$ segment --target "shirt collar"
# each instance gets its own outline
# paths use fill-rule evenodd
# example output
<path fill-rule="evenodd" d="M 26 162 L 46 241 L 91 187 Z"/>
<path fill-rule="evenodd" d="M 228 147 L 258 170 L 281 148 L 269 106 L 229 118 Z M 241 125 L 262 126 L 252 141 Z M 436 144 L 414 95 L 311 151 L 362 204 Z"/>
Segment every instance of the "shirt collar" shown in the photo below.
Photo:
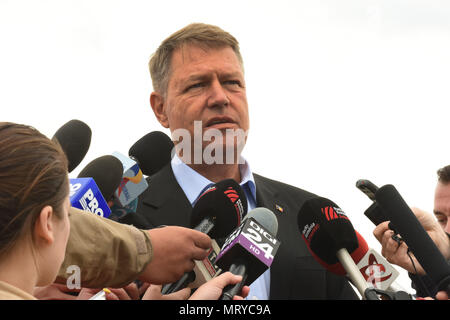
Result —
<path fill-rule="evenodd" d="M 199 195 L 205 188 L 207 186 L 214 183 L 191 168 L 187 165 L 175 154 L 171 162 L 171 165 L 175 178 L 192 205 Z M 247 185 L 254 201 L 256 201 L 256 186 L 254 180 L 254 178 L 247 160 L 245 160 L 241 155 L 241 159 L 244 163 L 239 165 L 241 176 L 241 186 Z"/>

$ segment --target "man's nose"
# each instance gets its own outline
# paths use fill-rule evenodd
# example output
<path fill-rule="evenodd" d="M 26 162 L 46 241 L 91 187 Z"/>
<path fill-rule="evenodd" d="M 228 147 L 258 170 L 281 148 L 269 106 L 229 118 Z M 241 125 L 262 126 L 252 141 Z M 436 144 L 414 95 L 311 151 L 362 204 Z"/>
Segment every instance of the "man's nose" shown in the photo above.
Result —
<path fill-rule="evenodd" d="M 227 95 L 227 91 L 226 90 L 218 80 L 216 80 L 211 83 L 210 90 L 208 100 L 208 107 L 215 107 L 220 106 L 218 107 L 228 106 L 230 102 L 230 101 Z"/>

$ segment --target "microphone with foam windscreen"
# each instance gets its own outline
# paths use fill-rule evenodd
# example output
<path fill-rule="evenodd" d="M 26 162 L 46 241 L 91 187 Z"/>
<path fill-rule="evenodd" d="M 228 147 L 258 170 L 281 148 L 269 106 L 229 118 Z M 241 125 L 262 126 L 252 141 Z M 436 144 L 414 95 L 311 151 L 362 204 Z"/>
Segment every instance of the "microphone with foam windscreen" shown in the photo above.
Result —
<path fill-rule="evenodd" d="M 208 234 L 212 239 L 220 239 L 225 237 L 233 231 L 240 224 L 248 209 L 247 199 L 244 192 L 239 184 L 232 179 L 225 179 L 207 188 L 195 201 L 191 215 L 191 227 L 196 230 Z M 185 273 L 177 282 L 163 286 L 162 293 L 167 294 L 187 287 L 191 282 L 198 286 L 219 274 L 220 270 L 215 266 L 214 262 L 218 252 L 218 247 L 215 240 L 213 240 L 213 251 L 209 252 L 208 257 L 202 261 L 195 261 L 195 267 L 193 271 Z"/>
<path fill-rule="evenodd" d="M 114 193 L 120 184 L 122 179 L 122 163 L 115 157 L 111 155 L 105 155 L 95 159 L 89 163 L 82 169 L 78 175 L 78 178 L 84 178 L 88 177 L 93 178 L 105 200 L 108 201 L 112 200 Z"/>
<path fill-rule="evenodd" d="M 239 226 L 248 209 L 248 203 L 244 192 L 239 184 L 232 179 L 225 179 L 211 186 L 204 190 L 194 203 L 193 209 L 191 215 L 191 225 L 194 229 L 208 234 L 211 238 L 218 239 L 225 237 L 235 228 Z"/>
<path fill-rule="evenodd" d="M 349 219 L 343 210 L 330 200 L 322 197 L 318 197 L 306 200 L 299 212 L 297 217 L 299 230 L 311 253 L 324 267 L 331 266 L 331 272 L 343 274 L 339 269 L 341 265 L 350 279 L 364 299 L 370 299 L 379 300 L 379 297 L 367 290 L 369 286 L 356 265 L 354 259 L 359 261 L 367 251 L 367 247 L 360 247 L 357 235 Z"/>
<path fill-rule="evenodd" d="M 147 134 L 136 142 L 133 145 L 129 150 L 129 157 L 124 156 L 118 152 L 114 152 L 113 155 L 117 156 L 122 162 L 124 166 L 124 173 L 122 183 L 116 193 L 117 200 L 111 209 L 112 211 L 111 218 L 122 223 L 134 225 L 141 228 L 147 224 L 142 218 L 136 214 L 137 207 L 139 202 L 138 197 L 149 187 L 144 175 L 149 176 L 154 174 L 171 161 L 171 151 L 173 147 L 173 143 L 167 135 L 159 131 L 155 131 Z"/>
<path fill-rule="evenodd" d="M 414 214 L 396 189 L 393 185 L 385 185 L 377 190 L 375 195 L 377 202 L 383 210 L 393 225 L 395 229 L 401 236 L 403 240 L 414 255 L 433 282 L 437 285 L 439 291 L 445 291 L 450 295 L 450 266 Z"/>
<path fill-rule="evenodd" d="M 174 144 L 168 135 L 160 131 L 154 131 L 147 134 L 137 141 L 133 145 L 129 150 L 129 156 L 136 161 L 144 174 L 150 176 L 157 172 L 168 163 L 171 161 Z"/>
<path fill-rule="evenodd" d="M 242 276 L 242 281 L 234 285 L 229 285 L 223 289 L 221 300 L 232 300 L 234 296 L 240 293 L 244 285 L 250 285 L 270 267 L 280 245 L 280 241 L 275 238 L 278 230 L 278 222 L 273 212 L 266 208 L 256 208 L 249 212 L 242 223 L 226 240 L 216 260 L 216 265 L 223 270 L 227 270 L 234 274 Z"/>
<path fill-rule="evenodd" d="M 111 211 L 108 205 L 107 201 L 111 200 L 115 191 L 119 185 L 122 178 L 122 164 L 118 159 L 110 155 L 106 155 L 101 157 L 97 158 L 92 161 L 81 171 L 76 179 L 70 179 L 70 200 L 73 207 L 92 212 L 103 217 L 109 217 Z"/>
<path fill-rule="evenodd" d="M 52 138 L 53 141 L 58 141 L 62 148 L 68 160 L 68 171 L 71 172 L 79 165 L 87 153 L 90 146 L 91 140 L 92 132 L 89 126 L 83 122 L 79 120 L 74 119 L 69 121 L 57 130 Z"/>

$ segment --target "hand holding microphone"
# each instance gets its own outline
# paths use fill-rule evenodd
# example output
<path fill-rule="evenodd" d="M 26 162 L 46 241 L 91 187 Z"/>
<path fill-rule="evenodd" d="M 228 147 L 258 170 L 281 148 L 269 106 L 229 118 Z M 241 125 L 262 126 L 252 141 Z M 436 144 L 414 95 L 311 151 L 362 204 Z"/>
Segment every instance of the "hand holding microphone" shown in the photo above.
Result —
<path fill-rule="evenodd" d="M 141 300 L 217 300 L 220 296 L 224 287 L 235 284 L 242 280 L 241 276 L 234 275 L 230 272 L 226 272 L 204 283 L 190 296 L 191 290 L 190 288 L 185 288 L 169 294 L 162 294 L 160 285 L 151 284 L 146 291 Z M 250 288 L 244 285 L 241 295 L 237 295 L 232 298 L 235 300 L 242 300 L 248 295 Z"/>
<path fill-rule="evenodd" d="M 414 256 L 413 254 L 408 252 L 409 248 L 405 242 L 398 243 L 398 242 L 392 239 L 393 231 L 389 229 L 389 222 L 385 222 L 378 225 L 373 232 L 375 238 L 379 241 L 382 246 L 382 255 L 390 262 L 397 265 L 414 274 L 424 275 L 426 272 Z M 436 245 L 446 260 L 450 260 L 450 239 L 437 222 L 432 215 L 418 208 L 411 208 L 411 210 L 430 237 Z M 414 262 L 414 266 L 411 260 L 412 258 Z"/>
<path fill-rule="evenodd" d="M 230 272 L 226 272 L 210 280 L 199 287 L 192 295 L 188 300 L 216 300 L 220 298 L 224 289 L 228 286 L 232 286 L 236 285 L 242 281 L 243 277 L 239 275 L 235 275 Z M 243 286 L 241 291 L 231 297 L 232 300 L 241 300 L 247 297 L 251 287 Z"/>
<path fill-rule="evenodd" d="M 161 284 L 173 282 L 177 280 L 184 274 L 194 268 L 194 264 L 193 260 L 201 260 L 205 258 L 207 254 L 207 250 L 211 247 L 211 240 L 209 236 L 201 232 L 187 228 L 175 226 L 167 226 L 160 228 L 156 228 L 146 231 L 149 233 L 152 245 L 153 256 L 151 261 L 139 277 L 139 279 L 154 284 Z"/>
<path fill-rule="evenodd" d="M 386 215 L 416 258 L 419 261 L 426 273 L 437 286 L 438 290 L 442 290 L 450 293 L 450 266 L 438 248 L 414 214 L 396 189 L 393 185 L 386 185 L 377 190 L 375 195 L 378 203 Z"/>

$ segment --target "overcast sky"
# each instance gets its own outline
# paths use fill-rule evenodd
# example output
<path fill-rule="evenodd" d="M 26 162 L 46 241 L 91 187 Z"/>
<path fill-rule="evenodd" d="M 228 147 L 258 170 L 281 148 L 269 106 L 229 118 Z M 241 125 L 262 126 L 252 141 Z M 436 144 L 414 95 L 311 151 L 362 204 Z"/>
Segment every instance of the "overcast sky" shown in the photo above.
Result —
<path fill-rule="evenodd" d="M 240 41 L 245 67 L 251 130 L 244 153 L 254 172 L 291 184 L 331 199 L 344 210 L 372 248 L 381 249 L 372 234 L 373 226 L 363 213 L 371 201 L 354 186 L 360 178 L 370 179 L 377 185 L 394 184 L 409 204 L 432 212 L 437 169 L 449 163 L 448 130 L 450 71 L 450 2 L 427 0 L 350 1 L 346 0 L 276 1 L 134 1 L 0 0 L 0 100 L 1 120 L 30 124 L 51 137 L 58 128 L 71 119 L 83 120 L 92 128 L 93 135 L 90 150 L 71 178 L 94 158 L 117 151 L 126 154 L 133 143 L 148 132 L 163 129 L 155 119 L 148 102 L 152 87 L 147 67 L 148 59 L 163 39 L 191 22 L 203 22 L 217 25 L 233 34 Z M 409 281 L 404 272 L 400 281 L 408 290 Z"/>

